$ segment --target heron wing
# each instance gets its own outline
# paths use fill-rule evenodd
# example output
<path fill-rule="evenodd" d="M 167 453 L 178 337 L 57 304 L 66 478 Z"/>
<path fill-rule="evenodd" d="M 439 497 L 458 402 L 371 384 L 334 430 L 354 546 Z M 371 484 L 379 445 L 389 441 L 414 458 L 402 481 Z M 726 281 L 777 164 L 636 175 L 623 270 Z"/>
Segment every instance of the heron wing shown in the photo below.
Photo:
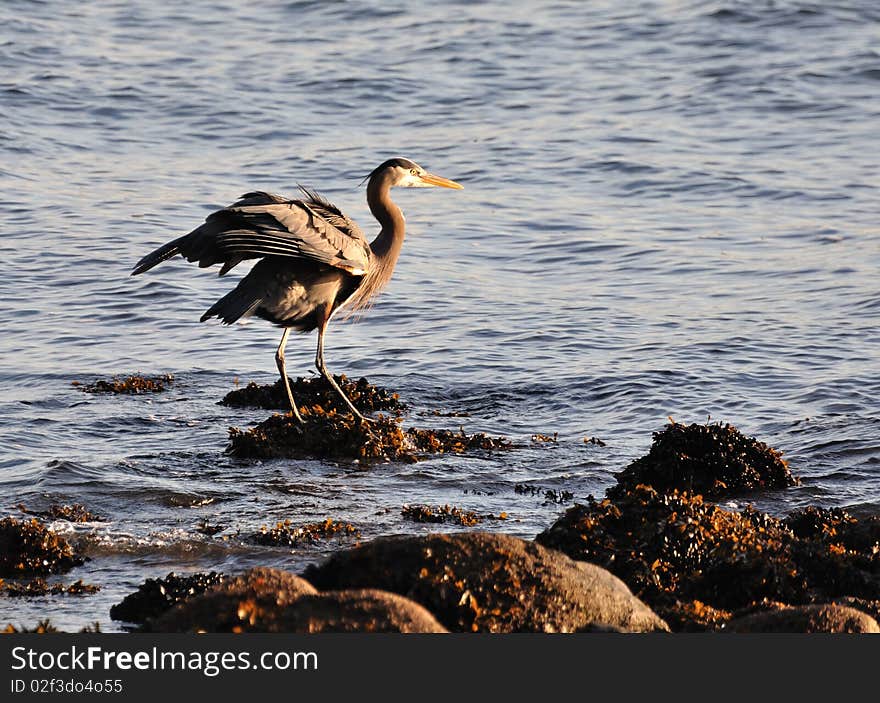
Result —
<path fill-rule="evenodd" d="M 354 275 L 364 275 L 369 269 L 370 247 L 358 227 L 327 201 L 309 192 L 308 199 L 294 200 L 263 192 L 252 192 L 244 195 L 232 205 L 210 214 L 200 227 L 148 256 L 134 270 L 139 272 L 154 265 L 150 257 L 158 259 L 156 263 L 178 252 L 190 261 L 197 261 L 201 268 L 221 263 L 221 276 L 243 260 L 273 256 L 306 259 L 345 270 Z"/>

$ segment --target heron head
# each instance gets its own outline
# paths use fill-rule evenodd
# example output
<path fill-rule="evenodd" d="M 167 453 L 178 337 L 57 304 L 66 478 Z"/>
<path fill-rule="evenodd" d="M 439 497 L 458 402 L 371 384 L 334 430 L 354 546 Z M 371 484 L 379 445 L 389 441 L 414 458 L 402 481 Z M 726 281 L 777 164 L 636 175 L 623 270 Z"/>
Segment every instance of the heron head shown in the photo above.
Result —
<path fill-rule="evenodd" d="M 387 160 L 373 171 L 368 178 L 372 180 L 374 177 L 389 178 L 390 186 L 407 187 L 432 187 L 437 186 L 455 189 L 463 189 L 462 185 L 446 178 L 429 173 L 423 168 L 409 159 L 398 157 Z"/>

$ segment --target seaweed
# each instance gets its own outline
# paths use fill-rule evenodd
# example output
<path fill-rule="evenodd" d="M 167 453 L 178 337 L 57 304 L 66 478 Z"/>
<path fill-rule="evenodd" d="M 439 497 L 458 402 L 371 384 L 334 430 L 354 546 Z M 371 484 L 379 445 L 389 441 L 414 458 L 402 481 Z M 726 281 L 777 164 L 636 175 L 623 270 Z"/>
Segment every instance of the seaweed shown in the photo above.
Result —
<path fill-rule="evenodd" d="M 60 583 L 49 584 L 42 578 L 38 577 L 23 583 L 15 582 L 9 583 L 0 578 L 0 592 L 11 597 L 29 597 L 64 594 L 75 595 L 91 594 L 100 590 L 100 586 L 85 583 L 81 579 L 71 584 L 67 585 Z"/>
<path fill-rule="evenodd" d="M 364 378 L 354 381 L 342 374 L 333 377 L 351 401 L 365 414 L 380 411 L 388 412 L 400 416 L 407 410 L 407 406 L 399 400 L 398 394 L 374 385 Z M 246 387 L 229 392 L 219 403 L 231 407 L 254 407 L 268 409 L 289 409 L 289 400 L 283 383 L 280 378 L 272 385 L 259 385 L 254 382 L 249 383 Z M 322 376 L 311 378 L 298 378 L 290 383 L 292 393 L 299 409 L 319 407 L 327 411 L 335 407 L 340 407 L 341 400 L 336 392 Z"/>
<path fill-rule="evenodd" d="M 329 518 L 322 522 L 310 523 L 298 526 L 294 526 L 290 520 L 276 523 L 274 527 L 270 528 L 263 526 L 260 531 L 252 535 L 248 541 L 265 546 L 283 546 L 294 547 L 304 543 L 313 544 L 327 538 L 347 536 L 360 539 L 360 531 L 350 523 L 335 521 Z"/>
<path fill-rule="evenodd" d="M 535 486 L 527 484 L 514 484 L 514 492 L 520 495 L 530 495 L 534 496 L 539 495 L 543 497 L 545 504 L 552 503 L 562 504 L 571 500 L 574 498 L 574 493 L 570 491 L 562 489 L 550 489 L 539 486 Z"/>
<path fill-rule="evenodd" d="M 727 511 L 691 493 L 674 489 L 664 494 L 649 486 L 640 485 L 618 496 L 571 507 L 553 526 L 535 538 L 540 544 L 563 551 L 571 557 L 604 566 L 628 584 L 634 592 L 677 629 L 688 629 L 702 624 L 716 626 L 734 611 L 765 600 L 794 604 L 810 604 L 847 596 L 876 601 L 880 588 L 880 548 L 871 539 L 878 524 L 873 517 L 864 521 L 836 520 L 843 529 L 839 535 L 824 528 L 805 528 L 803 514 L 783 521 L 748 507 L 740 512 Z M 831 514 L 808 511 L 810 516 Z"/>
<path fill-rule="evenodd" d="M 102 517 L 89 511 L 81 504 L 64 505 L 54 504 L 50 505 L 48 509 L 42 511 L 38 511 L 26 508 L 23 504 L 19 504 L 15 507 L 26 514 L 46 519 L 59 520 L 64 520 L 72 522 L 90 522 L 105 521 Z"/>
<path fill-rule="evenodd" d="M 83 392 L 97 394 L 105 393 L 110 394 L 131 394 L 156 393 L 166 391 L 174 382 L 174 377 L 171 373 L 149 377 L 138 375 L 132 375 L 125 378 L 114 377 L 110 380 L 100 380 L 90 383 L 83 383 L 79 381 L 73 381 L 72 385 Z"/>
<path fill-rule="evenodd" d="M 506 520 L 508 516 L 507 512 L 502 512 L 498 515 L 488 514 L 479 514 L 474 511 L 470 511 L 446 504 L 442 506 L 434 507 L 426 505 L 404 505 L 401 511 L 402 516 L 410 521 L 424 523 L 439 523 L 456 524 L 468 527 L 475 526 L 487 520 Z"/>
<path fill-rule="evenodd" d="M 36 519 L 21 520 L 11 517 L 0 519 L 0 577 L 17 577 L 31 575 L 42 575 L 66 571 L 85 562 L 84 558 L 77 554 L 67 540 L 48 528 Z"/>
<path fill-rule="evenodd" d="M 230 444 L 227 450 L 231 455 L 242 458 L 262 459 L 275 458 L 298 458 L 347 459 L 370 463 L 381 461 L 397 461 L 416 462 L 423 454 L 460 453 L 474 449 L 499 449 L 511 447 L 508 441 L 501 438 L 493 438 L 481 433 L 472 435 L 448 430 L 402 429 L 399 419 L 380 415 L 370 423 L 361 422 L 351 414 L 324 410 L 319 407 L 300 409 L 306 424 L 303 428 L 291 415 L 274 415 L 250 429 L 230 428 Z"/>

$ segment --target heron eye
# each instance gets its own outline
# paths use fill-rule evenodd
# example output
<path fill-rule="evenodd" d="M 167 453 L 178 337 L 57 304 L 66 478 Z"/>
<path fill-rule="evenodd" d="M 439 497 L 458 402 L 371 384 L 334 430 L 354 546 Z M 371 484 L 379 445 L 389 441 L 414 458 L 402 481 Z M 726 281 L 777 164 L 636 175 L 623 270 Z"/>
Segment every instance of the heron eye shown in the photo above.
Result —
<path fill-rule="evenodd" d="M 413 176 L 417 176 L 418 174 L 418 170 L 414 168 L 409 170 L 411 171 L 410 172 Z"/>

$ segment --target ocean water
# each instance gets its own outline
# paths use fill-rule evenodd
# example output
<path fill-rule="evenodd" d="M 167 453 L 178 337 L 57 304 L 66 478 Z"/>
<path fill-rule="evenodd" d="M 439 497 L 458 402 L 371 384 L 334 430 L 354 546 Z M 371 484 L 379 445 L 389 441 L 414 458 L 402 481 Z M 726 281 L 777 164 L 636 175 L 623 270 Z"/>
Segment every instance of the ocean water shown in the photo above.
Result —
<path fill-rule="evenodd" d="M 845 506 L 858 514 L 880 510 L 880 197 L 880 9 L 873 0 L 843 2 L 757 1 L 554 2 L 264 2 L 254 7 L 228 0 L 80 2 L 7 0 L 0 8 L 0 515 L 20 515 L 17 504 L 84 503 L 108 522 L 52 525 L 80 545 L 91 561 L 60 578 L 102 586 L 97 595 L 0 600 L 0 623 L 30 624 L 47 615 L 64 630 L 96 622 L 114 631 L 108 608 L 148 577 L 267 564 L 296 570 L 341 544 L 330 541 L 291 550 L 252 546 L 244 536 L 284 518 L 296 524 L 331 518 L 358 525 L 364 537 L 454 527 L 408 523 L 400 515 L 403 504 L 450 505 L 509 517 L 481 526 L 532 538 L 572 502 L 603 493 L 616 472 L 644 453 L 669 416 L 681 422 L 725 421 L 783 451 L 802 486 L 730 500 L 781 515 L 804 505 Z M 210 212 L 254 188 L 294 194 L 297 182 L 316 187 L 370 232 L 377 232 L 358 183 L 376 164 L 397 154 L 462 183 L 466 189 L 394 191 L 409 223 L 407 240 L 391 286 L 361 321 L 331 325 L 326 354 L 331 369 L 394 389 L 413 407 L 407 424 L 503 434 L 522 446 L 514 451 L 365 467 L 317 461 L 240 462 L 225 455 L 228 428 L 262 421 L 268 411 L 228 409 L 216 403 L 237 384 L 274 381 L 278 330 L 259 320 L 229 328 L 197 322 L 201 313 L 234 284 L 235 272 L 223 280 L 178 258 L 137 279 L 128 274 L 141 255 L 196 226 Z M 71 384 L 136 372 L 173 373 L 178 383 L 164 395 L 123 397 L 86 395 Z M 310 374 L 315 339 L 293 337 L 287 352 L 290 375 Z M 572 500 L 548 501 L 544 490 L 570 491 Z M 205 520 L 224 529 L 212 538 L 197 529 Z M 559 434 L 557 443 L 532 443 L 534 433 Z"/>

